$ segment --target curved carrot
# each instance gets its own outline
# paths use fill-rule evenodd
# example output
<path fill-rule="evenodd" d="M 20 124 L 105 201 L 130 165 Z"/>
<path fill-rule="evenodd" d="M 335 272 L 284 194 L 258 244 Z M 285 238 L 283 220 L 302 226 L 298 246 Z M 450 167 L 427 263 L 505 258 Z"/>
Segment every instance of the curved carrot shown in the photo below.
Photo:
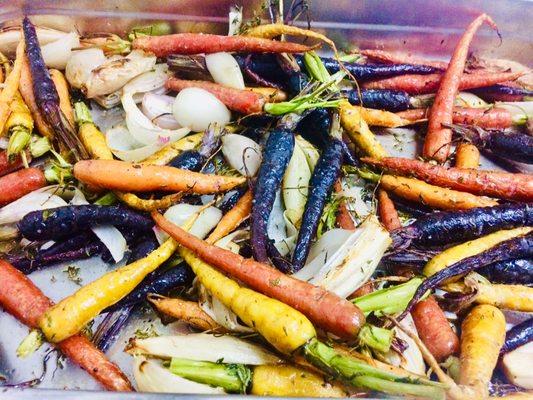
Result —
<path fill-rule="evenodd" d="M 161 228 L 183 246 L 191 250 L 206 262 L 228 273 L 259 292 L 279 300 L 296 309 L 305 315 L 318 326 L 342 338 L 353 339 L 364 323 L 365 318 L 362 312 L 350 302 L 340 298 L 334 294 L 324 289 L 288 276 L 269 266 L 251 259 L 246 259 L 239 255 L 227 250 L 209 244 L 195 237 L 167 220 L 157 212 L 153 212 L 152 216 L 157 224 Z"/>
<path fill-rule="evenodd" d="M 368 164 L 391 171 L 398 174 L 412 176 L 432 184 L 439 186 L 452 188 L 456 190 L 482 195 L 492 196 L 507 199 L 529 201 L 533 200 L 533 180 L 530 174 L 523 174 L 456 168 L 449 168 L 420 161 L 404 158 L 389 157 L 378 159 L 363 156 L 362 161 Z"/>
<path fill-rule="evenodd" d="M 23 159 L 19 156 L 14 157 L 11 161 L 8 157 L 6 150 L 0 152 L 0 176 L 10 173 L 22 168 L 24 165 Z M 29 152 L 26 154 L 27 162 L 31 162 L 31 155 Z"/>
<path fill-rule="evenodd" d="M 75 126 L 74 111 L 72 107 L 69 89 L 69 85 L 65 77 L 61 71 L 54 69 L 50 69 L 49 72 L 51 78 L 58 93 L 59 97 L 60 104 L 60 108 L 66 118 L 73 128 Z"/>
<path fill-rule="evenodd" d="M 448 68 L 448 63 L 439 61 L 432 61 L 426 60 L 422 58 L 416 57 L 409 54 L 408 55 L 391 52 L 383 50 L 370 49 L 366 49 L 359 52 L 366 57 L 383 63 L 392 64 L 403 64 L 422 65 L 429 66 L 440 69 L 444 70 Z"/>
<path fill-rule="evenodd" d="M 457 147 L 455 157 L 455 166 L 458 168 L 466 168 L 477 169 L 479 165 L 480 153 L 476 146 L 472 144 L 468 143 L 460 143 Z"/>
<path fill-rule="evenodd" d="M 174 78 L 170 78 L 166 83 L 166 87 L 171 90 L 178 92 L 186 88 L 194 87 L 206 90 L 216 97 L 230 109 L 237 112 L 245 114 L 249 114 L 262 112 L 266 100 L 264 96 L 258 93 L 248 90 L 244 90 L 227 87 L 216 83 L 205 81 L 197 81 L 183 80 Z"/>
<path fill-rule="evenodd" d="M 452 114 L 455 98 L 459 89 L 461 77 L 463 74 L 470 45 L 476 32 L 483 23 L 487 22 L 493 29 L 497 29 L 495 24 L 491 18 L 485 14 L 480 14 L 468 27 L 456 46 L 448 67 L 441 80 L 429 118 L 428 128 L 424 143 L 423 154 L 424 158 L 431 158 L 436 160 L 441 163 L 445 162 L 449 154 L 452 135 L 452 130 L 447 127 L 443 127 L 443 124 L 452 124 Z"/>
<path fill-rule="evenodd" d="M 454 124 L 476 125 L 483 128 L 509 128 L 513 123 L 511 114 L 508 110 L 500 108 L 493 108 L 489 109 L 454 107 L 452 118 Z M 427 109 L 412 109 L 396 113 L 400 118 L 414 122 L 418 122 L 427 119 L 431 109 Z"/>
<path fill-rule="evenodd" d="M 444 313 L 435 299 L 431 296 L 426 299 L 417 303 L 413 308 L 411 312 L 419 337 L 434 357 L 439 361 L 443 361 L 449 356 L 457 352 L 459 348 L 459 339 L 451 327 Z"/>
<path fill-rule="evenodd" d="M 172 54 L 192 54 L 226 52 L 239 52 L 278 53 L 299 53 L 309 51 L 316 47 L 299 44 L 252 37 L 238 36 L 225 36 L 209 34 L 183 33 L 178 34 L 157 36 L 144 36 L 135 38 L 132 43 L 132 49 L 140 49 L 154 53 L 158 57 L 163 57 Z"/>
<path fill-rule="evenodd" d="M 393 230 L 401 227 L 401 223 L 399 219 L 397 211 L 392 201 L 385 190 L 381 189 L 378 192 L 378 212 L 382 223 L 389 232 Z"/>
<path fill-rule="evenodd" d="M 114 191 L 115 195 L 124 203 L 130 207 L 137 210 L 144 211 L 151 211 L 159 209 L 166 209 L 178 203 L 182 199 L 184 194 L 181 192 L 169 194 L 164 196 L 159 199 L 144 199 L 140 197 L 133 193 L 126 193 L 118 191 Z"/>
<path fill-rule="evenodd" d="M 413 95 L 434 93 L 438 90 L 443 74 L 437 74 L 421 75 L 417 74 L 410 74 L 364 82 L 360 85 L 365 89 L 376 89 L 401 90 Z M 459 87 L 460 90 L 465 90 L 489 86 L 508 81 L 514 81 L 522 76 L 523 72 L 479 72 L 477 73 L 465 74 L 460 78 Z"/>
<path fill-rule="evenodd" d="M 16 58 L 13 68 L 5 80 L 3 88 L 0 94 L 0 132 L 4 131 L 4 124 L 6 123 L 10 110 L 10 105 L 17 91 L 19 86 L 22 64 L 24 57 L 24 49 L 25 51 L 24 41 L 20 41 L 17 47 Z"/>
<path fill-rule="evenodd" d="M 26 168 L 28 169 L 23 169 L 4 176 L 0 178 L 0 206 L 2 206 L 16 200 L 25 195 L 46 185 L 46 180 L 44 174 L 40 169 L 34 168 Z"/>
<path fill-rule="evenodd" d="M 346 201 L 341 201 L 338 208 L 336 218 L 336 223 L 339 228 L 343 229 L 352 230 L 356 228 L 353 218 L 351 216 L 346 204 Z M 342 191 L 342 187 L 339 179 L 334 186 L 334 190 L 336 194 L 340 194 Z"/>
<path fill-rule="evenodd" d="M 0 260 L 0 303 L 3 308 L 23 323 L 32 328 L 37 328 L 39 319 L 53 304 L 24 274 L 5 261 Z M 134 391 L 128 379 L 117 366 L 109 361 L 103 353 L 99 350 L 84 336 L 76 335 L 57 344 L 57 346 L 63 353 L 97 380 L 108 390 L 123 391 Z"/>
<path fill-rule="evenodd" d="M 154 191 L 159 190 L 176 192 L 182 191 L 200 194 L 214 193 L 229 190 L 245 182 L 245 177 L 234 177 L 215 175 L 209 175 L 187 171 L 172 167 L 135 164 L 116 160 L 84 160 L 76 163 L 74 167 L 74 176 L 79 180 L 85 183 L 96 187 L 122 191 Z"/>
<path fill-rule="evenodd" d="M 253 200 L 253 195 L 251 190 L 248 190 L 238 201 L 233 208 L 224 215 L 215 228 L 206 240 L 207 243 L 213 244 L 236 229 L 250 214 Z"/>

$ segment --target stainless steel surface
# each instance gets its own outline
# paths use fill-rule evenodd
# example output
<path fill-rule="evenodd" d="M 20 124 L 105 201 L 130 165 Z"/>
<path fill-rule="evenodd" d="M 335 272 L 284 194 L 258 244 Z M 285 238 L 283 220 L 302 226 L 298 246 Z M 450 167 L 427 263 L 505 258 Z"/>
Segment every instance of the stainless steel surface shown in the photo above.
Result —
<path fill-rule="evenodd" d="M 402 49 L 439 58 L 446 58 L 463 29 L 473 17 L 481 12 L 487 12 L 493 16 L 503 36 L 503 43 L 499 43 L 496 35 L 488 29 L 482 29 L 475 39 L 474 49 L 481 54 L 512 59 L 531 65 L 533 50 L 533 2 L 521 0 L 454 1 L 394 0 L 373 1 L 339 0 L 337 1 L 315 1 L 311 8 L 313 27 L 324 31 L 342 47 L 353 46 L 392 49 Z M 160 20 L 170 20 L 176 31 L 208 31 L 225 33 L 227 29 L 226 14 L 231 4 L 242 3 L 248 16 L 261 1 L 208 0 L 160 1 L 133 0 L 89 1 L 83 0 L 61 1 L 2 0 L 0 4 L 0 21 L 7 25 L 13 23 L 25 13 L 32 15 L 34 22 L 57 28 L 74 28 L 81 32 L 109 31 L 123 33 L 136 24 Z M 50 346 L 45 346 L 35 354 L 25 359 L 17 358 L 14 351 L 29 329 L 5 313 L 0 313 L 0 372 L 11 383 L 25 381 L 41 374 L 42 358 Z M 176 323 L 164 327 L 150 310 L 138 310 L 115 344 L 107 353 L 110 359 L 119 364 L 127 374 L 131 376 L 131 359 L 121 350 L 136 330 L 152 324 L 160 334 L 180 331 L 184 327 Z M 100 390 L 99 385 L 83 371 L 66 361 L 62 367 L 55 368 L 56 361 L 52 358 L 40 389 Z M 167 399 L 175 396 L 164 395 L 120 394 L 31 390 L 6 390 L 0 388 L 0 399 L 59 398 L 98 399 L 102 398 L 125 399 Z M 69 279 L 64 271 L 66 265 L 59 265 L 31 275 L 31 279 L 55 302 L 75 291 L 79 287 Z M 98 259 L 69 263 L 80 268 L 82 283 L 88 283 L 113 267 L 106 265 Z M 382 136 L 382 140 L 391 141 L 388 146 L 393 152 L 414 153 L 415 143 L 410 132 L 406 130 L 406 139 L 400 148 L 390 136 Z"/>

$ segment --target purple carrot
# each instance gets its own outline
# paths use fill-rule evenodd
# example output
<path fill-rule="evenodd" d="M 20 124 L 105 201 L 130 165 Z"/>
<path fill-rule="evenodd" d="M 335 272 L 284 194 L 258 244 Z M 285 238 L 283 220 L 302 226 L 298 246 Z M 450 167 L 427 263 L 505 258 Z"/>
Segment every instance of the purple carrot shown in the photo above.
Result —
<path fill-rule="evenodd" d="M 488 102 L 492 102 L 501 101 L 506 102 L 529 101 L 533 98 L 533 91 L 524 88 L 499 84 L 495 85 L 489 86 L 483 88 L 473 89 L 468 90 L 480 97 L 484 100 Z"/>
<path fill-rule="evenodd" d="M 529 319 L 515 326 L 508 331 L 507 330 L 505 341 L 503 346 L 500 351 L 501 355 L 511 352 L 521 346 L 533 341 L 533 318 L 529 318 Z"/>

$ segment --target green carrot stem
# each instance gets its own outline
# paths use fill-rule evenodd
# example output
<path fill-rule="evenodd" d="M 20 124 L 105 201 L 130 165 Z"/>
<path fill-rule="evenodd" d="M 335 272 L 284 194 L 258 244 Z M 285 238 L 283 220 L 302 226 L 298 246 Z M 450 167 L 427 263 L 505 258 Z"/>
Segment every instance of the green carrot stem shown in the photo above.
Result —
<path fill-rule="evenodd" d="M 11 129 L 11 135 L 9 139 L 7 150 L 7 155 L 9 159 L 14 157 L 21 153 L 27 148 L 30 143 L 31 137 L 31 132 L 26 128 L 22 126 L 16 126 Z"/>
<path fill-rule="evenodd" d="M 387 329 L 378 327 L 370 324 L 365 324 L 359 333 L 359 340 L 361 344 L 372 348 L 382 353 L 385 353 L 389 351 L 392 341 L 394 335 L 392 330 Z"/>
<path fill-rule="evenodd" d="M 399 382 L 391 382 L 390 380 L 386 380 L 370 376 L 363 375 L 354 377 L 351 381 L 351 384 L 355 386 L 396 395 L 406 395 L 437 400 L 445 400 L 445 392 L 443 388 L 427 385 Z"/>
<path fill-rule="evenodd" d="M 77 122 L 78 126 L 82 126 L 83 124 L 88 123 L 92 124 L 94 123 L 89 109 L 85 103 L 83 102 L 76 102 L 74 105 L 76 124 Z"/>
<path fill-rule="evenodd" d="M 116 196 L 113 192 L 109 192 L 97 199 L 97 200 L 93 203 L 99 205 L 108 206 L 116 204 L 118 202 L 118 198 Z"/>

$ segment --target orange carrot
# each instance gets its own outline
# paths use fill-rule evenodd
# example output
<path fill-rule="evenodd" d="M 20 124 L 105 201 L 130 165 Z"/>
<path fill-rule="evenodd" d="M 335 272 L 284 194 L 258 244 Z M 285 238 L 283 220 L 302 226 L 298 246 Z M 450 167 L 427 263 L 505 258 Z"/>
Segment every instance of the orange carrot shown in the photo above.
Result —
<path fill-rule="evenodd" d="M 380 219 L 382 223 L 389 232 L 401 227 L 401 223 L 396 209 L 394 204 L 390 198 L 385 190 L 381 189 L 378 192 L 378 210 Z"/>
<path fill-rule="evenodd" d="M 165 231 L 180 244 L 194 252 L 206 262 L 220 269 L 265 295 L 279 300 L 301 312 L 319 327 L 344 339 L 353 339 L 364 323 L 365 319 L 364 314 L 353 304 L 320 287 L 315 286 L 284 274 L 268 265 L 256 261 L 252 259 L 246 259 L 239 255 L 232 252 L 207 243 L 188 233 L 164 218 L 161 214 L 153 211 L 152 216 L 159 227 Z"/>
<path fill-rule="evenodd" d="M 0 178 L 0 206 L 10 203 L 31 192 L 45 186 L 46 184 L 46 180 L 44 174 L 40 169 L 34 168 L 28 168 L 13 172 Z"/>
<path fill-rule="evenodd" d="M 356 228 L 354 221 L 350 214 L 345 201 L 342 201 L 339 205 L 337 212 L 336 219 L 336 223 L 338 227 L 343 229 L 352 230 Z M 334 186 L 334 191 L 338 194 L 342 192 L 342 187 L 339 179 Z"/>
<path fill-rule="evenodd" d="M 144 165 L 115 160 L 84 160 L 76 163 L 74 167 L 74 176 L 79 180 L 94 187 L 128 192 L 129 191 L 137 192 L 162 190 L 163 191 L 177 192 L 182 191 L 198 194 L 204 194 L 215 193 L 229 190 L 245 182 L 245 178 L 216 175 L 209 175 L 183 170 L 168 166 L 162 166 Z"/>
<path fill-rule="evenodd" d="M 492 108 L 487 110 L 480 108 L 472 108 L 454 107 L 452 118 L 454 124 L 459 124 L 476 125 L 480 127 L 489 129 L 494 128 L 504 129 L 513 125 L 511 113 L 507 110 L 502 108 Z M 415 122 L 427 119 L 431 109 L 413 109 L 396 113 L 401 118 Z"/>
<path fill-rule="evenodd" d="M 419 337 L 434 357 L 439 361 L 443 361 L 449 356 L 457 352 L 459 348 L 459 340 L 456 334 L 452 329 L 444 313 L 435 299 L 431 296 L 426 299 L 417 303 L 413 308 L 411 312 Z"/>
<path fill-rule="evenodd" d="M 73 128 L 77 125 L 75 125 L 74 113 L 71 102 L 69 89 L 69 85 L 65 77 L 61 71 L 54 69 L 50 69 L 49 73 L 58 93 L 60 102 L 60 108 L 66 118 Z"/>
<path fill-rule="evenodd" d="M 412 95 L 435 93 L 438 90 L 440 82 L 443 76 L 442 74 L 430 74 L 426 75 L 411 74 L 365 82 L 361 86 L 365 89 L 379 89 L 402 90 Z M 465 90 L 489 86 L 507 81 L 514 81 L 522 76 L 523 72 L 479 72 L 481 73 L 464 74 L 460 79 L 459 90 Z"/>
<path fill-rule="evenodd" d="M 186 88 L 194 87 L 206 90 L 216 97 L 230 109 L 237 112 L 245 114 L 249 114 L 261 112 L 266 101 L 264 96 L 258 93 L 248 90 L 244 90 L 232 88 L 206 81 L 193 81 L 170 78 L 166 83 L 166 87 L 171 90 L 178 92 Z"/>
<path fill-rule="evenodd" d="M 396 174 L 412 176 L 437 186 L 446 187 L 461 191 L 507 199 L 529 201 L 533 200 L 533 180 L 531 175 L 527 174 L 510 173 L 457 168 L 449 168 L 420 161 L 404 158 L 387 157 L 380 160 L 363 156 L 362 161 L 377 167 L 389 170 Z"/>
<path fill-rule="evenodd" d="M 225 36 L 209 34 L 185 33 L 167 35 L 157 36 L 144 36 L 133 39 L 132 49 L 140 49 L 153 53 L 158 57 L 163 57 L 172 54 L 192 54 L 226 52 L 238 52 L 277 53 L 299 53 L 312 50 L 316 46 L 308 46 L 300 44 L 252 37 L 238 36 Z"/>
<path fill-rule="evenodd" d="M 422 58 L 416 57 L 409 54 L 408 55 L 385 51 L 383 50 L 368 49 L 366 50 L 361 50 L 360 53 L 370 59 L 389 64 L 405 64 L 422 65 L 429 66 L 440 69 L 444 70 L 448 68 L 448 63 L 439 61 L 432 61 L 426 60 Z"/>
<path fill-rule="evenodd" d="M 480 14 L 468 27 L 456 46 L 448 67 L 441 80 L 439 86 L 429 117 L 428 128 L 424 143 L 423 154 L 425 158 L 434 159 L 441 163 L 445 163 L 450 151 L 450 145 L 452 137 L 452 131 L 449 127 L 444 127 L 443 124 L 451 124 L 455 98 L 459 89 L 461 79 L 466 62 L 470 45 L 476 32 L 483 23 L 487 22 L 493 29 L 497 29 L 495 24 L 491 18 L 485 14 Z"/>
<path fill-rule="evenodd" d="M 457 147 L 455 157 L 455 167 L 460 168 L 468 168 L 477 169 L 479 165 L 480 153 L 476 146 L 472 144 L 468 143 L 460 143 Z"/>
<path fill-rule="evenodd" d="M 5 261 L 0 260 L 0 303 L 1 307 L 30 328 L 38 328 L 38 322 L 42 316 L 53 304 L 24 274 Z M 75 363 L 85 370 L 107 389 L 117 391 L 134 391 L 128 379 L 118 367 L 107 359 L 105 355 L 99 350 L 84 336 L 76 335 L 57 344 L 58 349 Z"/>
<path fill-rule="evenodd" d="M 250 214 L 252 206 L 253 198 L 251 190 L 248 190 L 238 201 L 233 208 L 224 215 L 215 228 L 206 240 L 207 243 L 212 244 L 216 242 L 236 229 Z"/>

